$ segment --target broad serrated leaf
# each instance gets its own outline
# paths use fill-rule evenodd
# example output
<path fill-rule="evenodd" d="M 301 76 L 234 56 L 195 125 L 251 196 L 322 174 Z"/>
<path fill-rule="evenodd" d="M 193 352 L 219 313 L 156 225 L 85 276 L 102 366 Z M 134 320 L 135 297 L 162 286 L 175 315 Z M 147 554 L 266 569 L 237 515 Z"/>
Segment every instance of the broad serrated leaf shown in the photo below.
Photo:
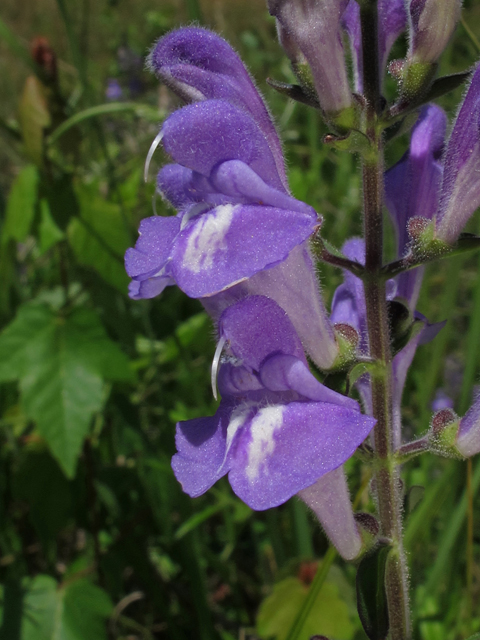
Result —
<path fill-rule="evenodd" d="M 289 577 L 276 584 L 272 594 L 262 602 L 257 618 L 257 633 L 260 638 L 275 638 L 275 640 L 284 640 L 308 594 L 308 588 L 297 577 Z M 341 595 L 338 585 L 327 579 L 322 588 L 311 611 L 302 628 L 302 638 L 308 638 L 321 632 L 333 637 L 349 640 L 354 636 L 355 628 L 351 620 L 348 606 Z"/>
<path fill-rule="evenodd" d="M 103 379 L 125 381 L 134 379 L 127 358 L 114 342 L 109 339 L 99 319 L 94 312 L 83 308 L 75 309 L 67 318 L 56 314 L 46 305 L 30 304 L 23 307 L 15 319 L 0 335 L 0 381 L 20 379 L 21 399 L 26 415 L 36 422 L 39 431 L 46 441 L 65 474 L 71 478 L 74 474 L 77 460 L 93 414 L 101 409 L 103 402 Z"/>
<path fill-rule="evenodd" d="M 370 640 L 385 640 L 388 633 L 389 625 L 386 590 L 385 585 L 385 571 L 387 559 L 391 546 L 379 545 L 363 558 L 358 568 L 356 581 L 357 591 L 357 609 L 365 632 Z"/>
<path fill-rule="evenodd" d="M 24 596 L 24 604 L 21 634 L 21 640 L 87 640 L 107 640 L 106 621 L 112 610 L 112 604 L 107 594 L 101 589 L 85 579 L 78 579 L 60 586 L 52 577 L 45 575 L 38 575 L 34 579 L 25 581 L 26 592 Z"/>
<path fill-rule="evenodd" d="M 46 89 L 39 79 L 34 76 L 29 76 L 26 80 L 19 105 L 19 112 L 18 116 L 23 140 L 27 154 L 34 163 L 39 166 L 43 163 L 43 142 L 44 130 L 49 126 L 51 122 L 46 93 Z"/>
<path fill-rule="evenodd" d="M 48 333 L 52 322 L 52 311 L 44 305 L 29 304 L 20 307 L 17 315 L 11 324 L 7 326 L 0 335 L 0 382 L 14 381 L 22 377 L 26 372 L 31 362 L 37 360 L 37 345 L 43 344 L 43 335 Z"/>
<path fill-rule="evenodd" d="M 123 262 L 124 253 L 131 243 L 124 219 L 119 206 L 115 203 L 109 202 L 96 195 L 92 195 L 91 191 L 85 189 L 77 193 L 80 206 L 80 215 L 72 220 L 68 228 L 68 239 L 71 246 L 79 263 L 87 267 L 94 268 L 104 280 L 124 293 L 128 290 L 128 279 Z"/>
<path fill-rule="evenodd" d="M 20 172 L 13 183 L 8 199 L 7 204 L 5 221 L 3 227 L 1 244 L 4 245 L 10 240 L 14 240 L 17 242 L 23 242 L 29 232 L 34 217 L 37 198 L 38 183 L 39 179 L 38 171 L 34 165 L 28 165 Z"/>

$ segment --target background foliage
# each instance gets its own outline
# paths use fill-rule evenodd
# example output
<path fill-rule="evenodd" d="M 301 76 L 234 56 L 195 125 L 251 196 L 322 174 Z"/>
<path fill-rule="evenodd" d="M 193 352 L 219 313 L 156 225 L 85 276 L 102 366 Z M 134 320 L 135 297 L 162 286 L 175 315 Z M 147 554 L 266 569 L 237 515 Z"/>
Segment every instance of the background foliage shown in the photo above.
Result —
<path fill-rule="evenodd" d="M 173 640 L 302 639 L 319 632 L 339 640 L 364 640 L 356 611 L 353 592 L 354 569 L 335 558 L 321 530 L 296 499 L 277 509 L 255 514 L 235 497 L 224 480 L 206 495 L 193 501 L 183 495 L 170 469 L 175 421 L 215 412 L 208 372 L 214 346 L 212 326 L 198 304 L 171 287 L 158 300 L 133 302 L 127 298 L 122 254 L 135 241 L 139 221 L 151 214 L 154 181 L 144 185 L 141 179 L 144 157 L 163 117 L 178 105 L 173 97 L 143 70 L 143 58 L 154 40 L 172 28 L 195 20 L 221 32 L 243 56 L 269 101 L 284 141 L 293 193 L 325 215 L 326 236 L 339 247 L 347 236 L 361 232 L 360 185 L 356 158 L 338 153 L 320 143 L 325 131 L 316 113 L 274 94 L 264 81 L 268 75 L 287 82 L 292 77 L 262 0 L 161 0 L 33 0 L 28 3 L 3 0 L 0 12 L 0 381 L 0 640 L 83 640 L 168 638 Z M 420 457 L 405 471 L 406 539 L 411 568 L 415 637 L 424 640 L 461 640 L 480 630 L 480 465 Z M 452 398 L 460 414 L 467 409 L 480 372 L 480 261 L 470 254 L 428 267 L 419 309 L 432 321 L 449 320 L 434 343 L 419 350 L 405 396 L 405 423 L 413 436 L 427 429 L 433 398 L 440 388 Z M 463 70 L 479 57 L 480 4 L 466 0 L 463 21 L 443 58 L 441 73 Z M 374 511 L 368 496 L 369 476 L 358 460 L 349 461 L 352 494 L 359 509 Z M 341 275 L 331 267 L 321 267 L 324 293 L 329 301 Z M 38 36 L 46 37 L 56 56 L 58 74 L 39 51 Z M 387 150 L 390 163 L 406 149 L 406 137 L 394 141 Z M 451 117 L 462 90 L 442 101 Z M 161 201 L 154 201 L 159 216 L 171 213 Z M 398 42 L 393 56 L 402 57 L 406 43 Z M 164 159 L 158 150 L 151 168 L 160 166 Z M 478 232 L 479 218 L 472 219 L 470 231 Z"/>

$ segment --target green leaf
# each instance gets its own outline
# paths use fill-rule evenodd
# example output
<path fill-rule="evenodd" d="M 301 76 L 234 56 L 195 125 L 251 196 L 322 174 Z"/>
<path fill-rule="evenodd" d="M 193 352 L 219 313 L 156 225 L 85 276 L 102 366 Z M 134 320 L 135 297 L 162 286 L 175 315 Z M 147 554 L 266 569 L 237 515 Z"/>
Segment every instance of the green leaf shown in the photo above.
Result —
<path fill-rule="evenodd" d="M 39 246 L 41 254 L 46 252 L 58 242 L 64 238 L 64 234 L 58 227 L 52 217 L 47 199 L 42 199 L 40 202 L 40 213 L 41 215 L 39 229 Z"/>
<path fill-rule="evenodd" d="M 297 577 L 289 577 L 276 584 L 272 593 L 262 602 L 257 618 L 257 633 L 260 638 L 275 638 L 275 640 L 286 640 L 289 630 L 292 626 L 299 611 L 303 605 L 308 595 L 308 588 Z M 308 638 L 319 633 L 348 640 L 354 637 L 355 628 L 351 620 L 348 606 L 341 596 L 339 586 L 328 579 L 324 583 L 302 627 L 300 638 Z"/>
<path fill-rule="evenodd" d="M 0 382 L 14 381 L 23 376 L 27 371 L 30 363 L 37 359 L 37 345 L 42 342 L 44 334 L 49 330 L 52 320 L 52 312 L 47 306 L 31 304 L 21 306 L 16 317 L 12 323 L 6 327 L 0 335 Z"/>
<path fill-rule="evenodd" d="M 22 622 L 21 640 L 90 640 L 107 640 L 106 621 L 112 610 L 112 604 L 107 594 L 101 589 L 85 579 L 80 579 L 58 586 L 56 581 L 52 577 L 45 575 L 38 575 L 34 579 L 25 581 L 26 592 L 24 598 L 24 610 Z"/>
<path fill-rule="evenodd" d="M 118 381 L 132 380 L 133 376 L 127 357 L 107 336 L 100 321 L 94 312 L 84 309 L 75 309 L 69 317 L 57 316 L 49 307 L 32 303 L 21 308 L 19 314 L 0 336 L 0 381 L 20 379 L 21 399 L 26 415 L 37 423 L 38 428 L 68 478 L 74 475 L 77 460 L 93 414 L 101 409 L 103 402 L 103 379 Z"/>
<path fill-rule="evenodd" d="M 370 640 L 385 640 L 389 627 L 387 600 L 385 585 L 385 573 L 387 558 L 391 548 L 385 545 L 378 545 L 375 549 L 363 558 L 358 568 L 356 581 L 357 587 L 357 607 L 361 622 L 367 635 Z"/>
<path fill-rule="evenodd" d="M 120 208 L 117 204 L 107 201 L 87 189 L 82 189 L 78 194 L 80 209 L 80 215 L 72 220 L 68 228 L 68 239 L 78 261 L 82 265 L 93 268 L 101 275 L 104 280 L 122 292 L 126 293 L 129 280 L 124 268 L 123 257 L 126 250 L 131 244 L 131 239 L 125 221 L 122 216 Z"/>
<path fill-rule="evenodd" d="M 13 184 L 8 198 L 5 221 L 3 228 L 1 244 L 4 246 L 8 241 L 12 239 L 18 242 L 24 241 L 30 230 L 34 216 L 36 203 L 39 177 L 37 169 L 34 165 L 27 165 L 18 175 Z"/>

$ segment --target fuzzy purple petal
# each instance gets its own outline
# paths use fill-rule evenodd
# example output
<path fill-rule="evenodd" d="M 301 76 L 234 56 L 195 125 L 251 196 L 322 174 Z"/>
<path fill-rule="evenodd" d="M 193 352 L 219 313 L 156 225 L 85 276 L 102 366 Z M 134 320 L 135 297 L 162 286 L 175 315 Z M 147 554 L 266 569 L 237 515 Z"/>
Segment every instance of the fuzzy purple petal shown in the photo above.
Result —
<path fill-rule="evenodd" d="M 227 432 L 229 425 L 237 418 L 238 426 L 248 419 L 249 415 L 248 411 L 236 417 L 234 405 L 228 402 L 222 402 L 213 417 L 200 418 L 178 423 L 176 434 L 176 445 L 178 453 L 172 457 L 172 468 L 177 479 L 181 484 L 184 491 L 193 498 L 203 494 L 219 479 L 227 473 L 231 464 L 231 458 L 228 454 L 232 441 L 228 439 Z"/>
<path fill-rule="evenodd" d="M 225 100 L 248 112 L 257 123 L 271 148 L 282 184 L 286 187 L 285 171 L 281 145 L 273 123 L 263 100 L 241 60 L 228 43 L 216 34 L 198 27 L 191 27 L 174 31 L 159 40 L 150 54 L 149 63 L 156 74 L 169 86 L 186 100 L 195 102 L 206 99 L 220 99 Z"/>
<path fill-rule="evenodd" d="M 447 243 L 452 244 L 456 241 L 468 220 L 480 203 L 480 66 L 477 66 L 455 122 L 446 150 L 443 181 L 439 209 L 435 224 L 437 237 Z"/>
<path fill-rule="evenodd" d="M 230 201 L 240 201 L 252 203 L 256 203 L 302 213 L 313 214 L 314 210 L 308 205 L 292 197 L 285 193 L 266 184 L 252 168 L 240 160 L 231 160 L 222 163 L 215 168 L 210 177 L 211 184 L 218 192 L 230 197 Z"/>
<path fill-rule="evenodd" d="M 375 424 L 375 419 L 337 405 L 311 402 L 307 403 L 292 402 L 286 405 L 268 406 L 260 409 L 244 427 L 237 441 L 229 475 L 230 484 L 235 493 L 254 510 L 263 510 L 282 504 L 295 494 L 311 485 L 321 477 L 339 466 L 352 455 L 359 444 L 364 440 Z"/>
<path fill-rule="evenodd" d="M 224 311 L 219 321 L 219 334 L 228 341 L 230 352 L 250 369 L 259 372 L 262 362 L 268 357 L 275 353 L 281 353 L 293 356 L 306 364 L 301 342 L 288 316 L 282 308 L 272 300 L 263 296 L 250 296 Z"/>
<path fill-rule="evenodd" d="M 180 230 L 181 221 L 179 217 L 160 217 L 156 216 L 142 220 L 139 230 L 139 238 L 134 248 L 128 249 L 125 255 L 125 267 L 129 276 L 139 280 L 144 280 L 154 275 L 162 269 L 170 256 L 172 245 Z"/>
<path fill-rule="evenodd" d="M 204 102 L 192 104 L 175 111 L 164 123 L 162 128 L 163 136 L 162 141 L 165 149 L 177 163 L 208 177 L 216 165 L 227 160 L 240 160 L 248 165 L 269 185 L 280 190 L 284 189 L 276 168 L 270 147 L 258 126 L 248 113 L 223 100 L 209 100 Z"/>
<path fill-rule="evenodd" d="M 359 555 L 363 545 L 361 536 L 355 522 L 346 479 L 343 467 L 338 468 L 324 475 L 314 484 L 299 492 L 299 497 L 314 511 L 327 535 L 342 557 L 347 560 L 352 560 Z"/>
<path fill-rule="evenodd" d="M 260 379 L 266 388 L 273 391 L 284 391 L 291 390 L 310 400 L 338 405 L 356 411 L 360 410 L 358 403 L 354 400 L 330 389 L 316 379 L 303 361 L 293 356 L 282 353 L 272 355 L 264 361 L 260 371 Z"/>
<path fill-rule="evenodd" d="M 332 324 L 328 317 L 321 294 L 318 279 L 307 241 L 294 248 L 287 258 L 273 269 L 259 272 L 245 284 L 249 294 L 261 294 L 272 298 L 286 311 L 302 341 L 305 350 L 319 368 L 327 370 L 333 365 L 338 354 L 338 345 L 335 339 Z"/>
<path fill-rule="evenodd" d="M 247 205 L 224 205 L 191 219 L 177 237 L 172 253 L 171 271 L 179 287 L 191 297 L 202 297 L 212 295 L 283 261 L 294 247 L 308 238 L 313 232 L 317 216 L 268 207 Z"/>
<path fill-rule="evenodd" d="M 169 276 L 161 276 L 157 277 L 151 277 L 145 280 L 139 281 L 133 280 L 129 285 L 129 297 L 136 300 L 145 299 L 150 299 L 160 295 L 167 286 L 171 286 L 175 284 L 174 280 Z"/>

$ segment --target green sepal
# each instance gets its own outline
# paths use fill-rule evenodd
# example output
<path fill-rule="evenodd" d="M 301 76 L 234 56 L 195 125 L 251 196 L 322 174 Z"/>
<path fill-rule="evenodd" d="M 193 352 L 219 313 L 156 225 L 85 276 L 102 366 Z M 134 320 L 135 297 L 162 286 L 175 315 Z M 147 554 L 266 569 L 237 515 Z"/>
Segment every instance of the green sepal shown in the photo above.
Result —
<path fill-rule="evenodd" d="M 387 560 L 391 549 L 391 545 L 379 543 L 374 549 L 363 558 L 358 568 L 356 580 L 357 594 L 357 608 L 362 625 L 369 640 L 386 640 L 389 628 L 389 623 L 385 579 Z"/>
<path fill-rule="evenodd" d="M 280 93 L 296 101 L 317 109 L 321 109 L 316 94 L 311 94 L 304 89 L 301 85 L 285 83 L 267 77 L 267 84 Z"/>
<path fill-rule="evenodd" d="M 363 133 L 357 130 L 350 130 L 346 135 L 340 136 L 329 134 L 324 138 L 324 142 L 335 149 L 342 151 L 347 151 L 353 153 L 359 153 L 367 162 L 370 158 L 373 162 L 375 159 L 375 153 L 369 140 Z"/>
<path fill-rule="evenodd" d="M 438 65 L 434 63 L 419 62 L 409 61 L 405 66 L 403 77 L 401 93 L 401 100 L 409 103 L 413 102 L 417 104 L 422 100 L 430 88 Z"/>
<path fill-rule="evenodd" d="M 391 126 L 396 123 L 399 117 L 402 117 L 414 111 L 423 105 L 433 101 L 460 87 L 471 75 L 471 70 L 467 71 L 440 77 L 434 81 L 425 93 L 419 95 L 413 100 L 409 100 L 407 96 L 402 94 L 398 102 L 392 106 L 388 112 L 385 120 L 386 126 Z"/>
<path fill-rule="evenodd" d="M 447 408 L 437 411 L 433 416 L 430 425 L 430 429 L 427 435 L 429 450 L 443 457 L 458 459 L 464 459 L 464 457 L 458 450 L 456 446 L 457 437 L 460 424 L 460 419 L 452 409 Z"/>
<path fill-rule="evenodd" d="M 384 366 L 383 366 L 378 362 L 359 362 L 352 368 L 348 375 L 348 385 L 350 389 L 363 375 L 369 375 L 373 378 L 380 378 L 384 376 L 385 372 Z"/>

